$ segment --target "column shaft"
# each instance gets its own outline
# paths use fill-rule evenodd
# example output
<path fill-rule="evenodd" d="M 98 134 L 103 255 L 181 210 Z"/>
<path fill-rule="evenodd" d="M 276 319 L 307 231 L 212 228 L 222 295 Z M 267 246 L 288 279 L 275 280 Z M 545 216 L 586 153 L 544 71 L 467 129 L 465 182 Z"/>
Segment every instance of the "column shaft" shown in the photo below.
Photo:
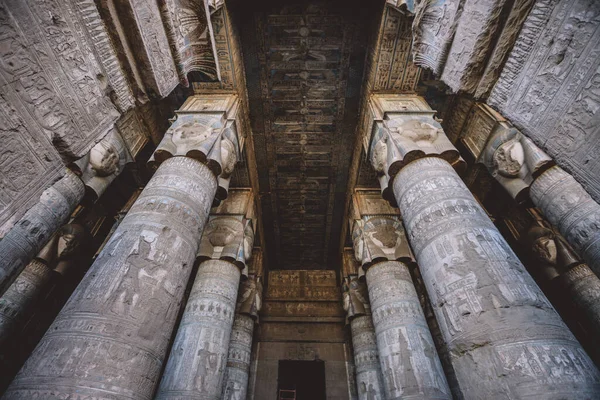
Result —
<path fill-rule="evenodd" d="M 581 185 L 570 175 L 559 167 L 555 166 L 542 174 L 530 185 L 530 196 L 534 204 L 541 210 L 544 215 L 561 233 L 578 254 L 580 254 L 594 272 L 600 277 L 600 205 L 594 201 Z"/>
<path fill-rule="evenodd" d="M 387 261 L 375 264 L 367 269 L 366 277 L 379 354 L 386 399 L 452 399 L 438 356 L 407 267 L 404 263 L 397 261 Z"/>
<path fill-rule="evenodd" d="M 499 232 L 448 162 L 438 158 L 423 158 L 407 164 L 394 178 L 393 189 L 435 313 L 449 350 L 457 379 L 466 399 L 503 398 L 597 398 L 600 394 L 600 373 L 531 278 Z"/>
<path fill-rule="evenodd" d="M 383 399 L 384 393 L 384 389 L 376 338 L 372 319 L 370 315 L 361 315 L 353 318 L 350 322 L 356 374 L 356 381 L 359 400 L 378 399 Z"/>
<path fill-rule="evenodd" d="M 80 203 L 84 196 L 85 190 L 83 182 L 68 169 L 65 176 L 43 192 L 38 203 L 28 210 L 25 214 L 4 237 L 0 242 L 0 295 L 4 293 L 33 257 L 38 253 L 51 237 L 67 220 L 76 206 Z"/>
<path fill-rule="evenodd" d="M 580 314 L 583 319 L 580 323 L 591 330 L 592 337 L 600 337 L 600 278 L 597 277 L 586 264 L 580 264 L 563 273 L 552 282 L 562 295 L 570 299 L 576 309 Z"/>
<path fill-rule="evenodd" d="M 164 161 L 133 206 L 7 391 L 3 399 L 64 399 L 72 397 L 103 399 L 151 399 L 160 373 L 185 289 L 216 189 L 216 178 L 205 165 L 195 160 L 182 157 L 174 157 Z"/>
<path fill-rule="evenodd" d="M 222 385 L 234 315 L 240 276 L 240 269 L 229 261 L 215 260 L 207 260 L 200 264 L 164 373 L 156 396 L 157 400 L 175 399 L 179 400 L 206 399 L 219 400 L 222 393 Z"/>
<path fill-rule="evenodd" d="M 7 341 L 25 321 L 28 316 L 30 316 L 41 295 L 46 291 L 54 273 L 46 264 L 38 259 L 34 259 L 25 268 L 0 299 L 0 347 L 2 347 Z"/>
<path fill-rule="evenodd" d="M 222 400 L 242 400 L 246 399 L 248 386 L 248 381 L 251 357 L 252 339 L 254 327 L 254 319 L 248 315 L 236 313 L 231 334 L 226 369 L 223 381 L 223 389 Z"/>

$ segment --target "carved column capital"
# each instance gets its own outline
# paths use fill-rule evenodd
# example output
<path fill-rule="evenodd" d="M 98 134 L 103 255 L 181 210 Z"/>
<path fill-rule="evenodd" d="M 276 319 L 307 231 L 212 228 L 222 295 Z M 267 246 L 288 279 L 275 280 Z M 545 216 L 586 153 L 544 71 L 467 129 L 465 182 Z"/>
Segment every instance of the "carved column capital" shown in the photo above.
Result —
<path fill-rule="evenodd" d="M 236 308 L 236 312 L 240 314 L 244 314 L 252 317 L 254 321 L 258 321 L 258 314 L 262 307 L 263 285 L 262 287 L 261 277 L 257 276 L 251 276 L 241 281 Z"/>
<path fill-rule="evenodd" d="M 199 248 L 198 258 L 203 261 L 209 259 L 218 259 L 231 262 L 243 270 L 247 268 L 246 262 L 250 259 L 254 238 L 254 233 L 252 221 L 241 215 L 219 215 L 217 216 L 210 216 L 205 228 Z"/>
<path fill-rule="evenodd" d="M 237 120 L 239 101 L 236 95 L 214 95 L 212 96 L 193 96 L 188 98 L 180 110 L 176 111 L 175 119 L 155 151 L 149 162 L 151 167 L 156 167 L 165 160 L 172 157 L 180 156 L 192 158 L 206 164 L 218 180 L 216 199 L 221 200 L 226 199 L 229 188 L 229 182 L 235 166 L 240 159 L 244 141 L 239 130 L 241 126 Z"/>
<path fill-rule="evenodd" d="M 367 284 L 356 276 L 352 276 L 344 279 L 343 290 L 343 307 L 347 314 L 347 320 L 349 321 L 356 317 L 366 315 L 370 315 L 370 305 Z"/>
<path fill-rule="evenodd" d="M 530 185 L 541 173 L 554 164 L 553 160 L 533 143 L 530 139 L 514 128 L 502 128 L 494 130 L 489 138 L 478 160 L 485 165 L 490 173 L 506 190 L 517 202 L 522 203 L 527 199 Z"/>
<path fill-rule="evenodd" d="M 133 162 L 133 158 L 130 154 L 124 141 L 118 132 L 113 126 L 103 139 L 99 142 L 83 157 L 72 164 L 71 167 L 74 171 L 82 180 L 86 188 L 85 200 L 91 202 L 95 202 L 105 191 L 112 182 L 123 170 L 127 163 Z"/>
<path fill-rule="evenodd" d="M 380 176 L 380 182 L 384 196 L 388 200 L 394 197 L 390 187 L 396 175 L 404 166 L 413 161 L 425 157 L 438 157 L 446 160 L 458 170 L 464 169 L 465 165 L 458 151 L 446 136 L 440 123 L 434 117 L 435 111 L 430 108 L 422 98 L 412 95 L 399 96 L 389 95 L 379 95 L 371 97 L 370 107 L 374 121 L 370 138 L 365 145 L 368 160 Z"/>

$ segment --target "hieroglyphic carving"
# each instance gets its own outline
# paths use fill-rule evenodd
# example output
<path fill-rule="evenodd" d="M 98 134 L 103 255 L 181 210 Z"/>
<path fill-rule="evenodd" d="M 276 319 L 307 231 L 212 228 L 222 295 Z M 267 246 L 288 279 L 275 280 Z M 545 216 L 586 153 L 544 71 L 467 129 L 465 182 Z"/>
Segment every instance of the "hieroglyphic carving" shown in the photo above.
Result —
<path fill-rule="evenodd" d="M 580 254 L 596 274 L 600 276 L 600 207 L 574 178 L 558 166 L 554 166 L 543 173 L 531 184 L 530 195 L 533 202 L 542 212 L 552 225 L 556 226 L 561 233 L 578 254 Z"/>
<path fill-rule="evenodd" d="M 600 12 L 600 3 L 592 0 L 541 0 L 536 1 L 520 32 L 519 36 L 488 101 L 523 132 L 577 179 L 596 200 L 600 202 L 600 160 L 596 156 L 600 151 L 600 139 L 597 120 L 600 101 L 600 48 L 596 45 L 600 40 L 600 32 L 597 28 L 597 17 Z"/>
<path fill-rule="evenodd" d="M 384 390 L 376 339 L 372 320 L 370 315 L 360 315 L 350 321 L 354 354 L 354 359 L 356 374 L 356 382 L 359 400 L 366 400 L 383 398 Z"/>
<path fill-rule="evenodd" d="M 123 171 L 125 164 L 133 160 L 123 140 L 116 129 L 112 128 L 104 139 L 96 144 L 87 155 L 73 163 L 75 168 L 79 174 L 86 187 L 86 195 L 88 201 L 93 202 L 97 200 L 104 192 L 116 177 Z"/>
<path fill-rule="evenodd" d="M 187 74 L 193 71 L 202 73 L 202 80 L 213 81 L 218 79 L 216 62 L 215 58 L 217 54 L 213 52 L 214 38 L 210 18 L 209 2 L 200 2 L 188 0 L 168 0 L 161 3 L 161 11 L 176 64 L 180 79 L 185 86 L 189 86 Z"/>
<path fill-rule="evenodd" d="M 460 18 L 461 10 L 460 6 L 462 2 L 458 0 L 443 0 L 439 1 L 422 1 L 417 3 L 415 7 L 415 18 L 413 24 L 413 56 L 415 64 L 432 70 L 435 75 L 440 76 L 443 70 L 446 61 L 450 46 L 456 30 L 456 25 L 455 20 Z"/>
<path fill-rule="evenodd" d="M 222 381 L 227 362 L 228 348 L 234 318 L 236 301 L 240 276 L 240 269 L 228 261 L 216 260 L 208 260 L 201 263 L 180 325 L 155 399 L 179 399 L 183 396 L 192 397 L 202 397 L 208 399 L 220 399 L 222 388 Z"/>
<path fill-rule="evenodd" d="M 398 261 L 383 261 L 370 266 L 366 272 L 366 276 L 377 343 L 386 398 L 415 397 L 425 399 L 452 399 L 451 395 L 430 333 L 406 264 Z"/>
<path fill-rule="evenodd" d="M 121 116 L 116 125 L 118 131 L 125 144 L 130 155 L 135 159 L 138 154 L 149 141 L 152 136 L 152 129 L 149 129 L 146 124 L 152 125 L 152 121 L 145 120 L 142 110 L 132 109 Z M 149 105 L 143 106 L 140 108 L 149 107 Z"/>
<path fill-rule="evenodd" d="M 396 93 L 415 91 L 419 80 L 420 70 L 412 61 L 411 52 L 411 27 L 412 19 L 405 14 L 387 5 L 384 10 L 379 32 L 379 37 L 374 50 L 375 76 L 372 90 L 392 90 Z M 396 3 L 405 3 L 403 0 Z M 400 4 L 395 4 L 397 8 Z"/>
<path fill-rule="evenodd" d="M 165 97 L 176 87 L 179 82 L 177 71 L 167 36 L 162 21 L 158 3 L 152 0 L 114 0 L 119 7 L 119 18 L 123 18 L 122 23 L 132 47 L 136 49 L 134 55 L 140 70 L 140 75 L 149 93 L 157 97 Z"/>
<path fill-rule="evenodd" d="M 150 160 L 151 165 L 156 166 L 168 158 L 176 156 L 186 156 L 206 163 L 218 179 L 217 200 L 224 200 L 227 196 L 231 175 L 237 162 L 240 158 L 244 140 L 237 125 L 236 120 L 239 103 L 235 95 L 217 95 L 213 96 L 191 96 L 177 113 L 176 119 L 164 136 Z"/>
<path fill-rule="evenodd" d="M 100 138 L 118 117 L 118 112 L 105 92 L 107 84 L 106 74 L 93 55 L 84 21 L 91 16 L 69 1 L 52 1 L 34 2 L 10 1 L 0 9 L 0 23 L 3 27 L 3 67 L 0 71 L 2 91 L 10 103 L 27 119 L 32 118 L 31 129 L 35 129 L 48 138 L 65 158 L 80 158 Z"/>
<path fill-rule="evenodd" d="M 122 398 L 151 399 L 157 384 L 188 279 L 191 272 L 203 228 L 216 190 L 216 179 L 210 170 L 198 161 L 183 157 L 176 157 L 165 161 L 159 168 L 90 269 L 6 393 L 5 399 L 18 399 L 69 397 L 75 390 L 79 396 L 97 398 Z M 233 304 L 228 317 L 233 316 Z"/>
<path fill-rule="evenodd" d="M 484 103 L 471 103 L 471 108 L 466 121 L 456 137 L 454 141 L 459 140 L 463 143 L 472 155 L 474 159 L 478 159 L 483 151 L 488 140 L 494 133 L 507 131 L 512 128 L 512 125 L 498 113 Z"/>
<path fill-rule="evenodd" d="M 570 392 L 595 397 L 600 389 L 600 375 L 584 352 L 496 228 L 448 162 L 438 158 L 424 158 L 413 162 L 401 170 L 394 181 L 394 192 L 435 313 L 448 348 L 457 379 L 463 392 L 474 398 L 522 397 L 534 393 L 538 396 L 552 396 L 563 391 L 560 387 L 568 382 Z M 576 368 L 569 370 L 549 368 L 551 363 L 569 360 L 571 364 L 585 365 L 585 371 Z M 531 366 L 536 372 L 531 374 L 520 372 Z M 541 361 L 540 356 L 550 361 Z"/>
<path fill-rule="evenodd" d="M 65 176 L 43 192 L 36 204 L 28 210 L 25 214 L 0 241 L 0 286 L 0 295 L 4 292 L 31 259 L 38 253 L 51 237 L 67 219 L 83 198 L 85 190 L 82 181 L 70 171 L 66 171 Z"/>
<path fill-rule="evenodd" d="M 248 381 L 250 366 L 252 339 L 254 327 L 254 319 L 248 315 L 236 313 L 231 334 L 227 363 L 223 384 L 223 391 L 220 399 L 225 400 L 243 400 L 247 398 Z"/>
<path fill-rule="evenodd" d="M 479 160 L 487 167 L 490 173 L 506 190 L 517 202 L 522 203 L 528 199 L 529 186 L 543 171 L 553 165 L 553 161 L 530 140 L 515 129 L 496 129 L 489 138 Z"/>
<path fill-rule="evenodd" d="M 269 282 L 266 296 L 268 300 L 319 300 L 339 301 L 340 294 L 335 275 L 335 271 L 325 271 L 291 270 L 289 271 L 269 271 Z"/>
<path fill-rule="evenodd" d="M 5 346 L 7 341 L 25 321 L 34 310 L 40 297 L 47 291 L 53 277 L 53 269 L 63 276 L 73 264 L 73 259 L 80 250 L 85 234 L 83 228 L 77 225 L 70 224 L 63 227 L 48 243 L 42 250 L 25 268 L 13 283 L 0 298 L 0 345 Z"/>

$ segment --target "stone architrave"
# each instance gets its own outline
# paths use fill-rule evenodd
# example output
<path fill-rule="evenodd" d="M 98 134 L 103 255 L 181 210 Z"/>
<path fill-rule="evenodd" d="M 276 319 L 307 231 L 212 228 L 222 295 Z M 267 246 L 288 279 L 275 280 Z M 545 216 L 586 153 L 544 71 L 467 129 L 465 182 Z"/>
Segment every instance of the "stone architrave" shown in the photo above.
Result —
<path fill-rule="evenodd" d="M 584 262 L 582 262 L 562 237 L 550 229 L 535 225 L 527 231 L 527 243 L 535 261 L 535 267 L 541 269 L 543 279 L 549 283 L 555 291 L 565 297 L 574 307 L 582 318 L 580 322 L 589 329 L 592 337 L 598 337 L 600 333 L 600 280 Z"/>
<path fill-rule="evenodd" d="M 373 323 L 377 340 L 377 345 L 384 388 L 385 398 L 451 399 L 452 397 L 432 338 L 406 263 L 412 258 L 402 226 L 397 216 L 364 216 L 354 223 L 353 240 L 356 258 L 365 270 Z M 361 389 L 359 381 L 359 394 Z M 374 253 L 380 256 L 374 257 Z"/>
<path fill-rule="evenodd" d="M 227 362 L 223 382 L 223 391 L 221 399 L 228 400 L 246 399 L 248 386 L 254 325 L 258 320 L 258 314 L 262 305 L 262 285 L 260 281 L 260 277 L 252 276 L 247 279 L 242 281 L 239 294 L 229 345 Z"/>
<path fill-rule="evenodd" d="M 83 199 L 85 191 L 83 183 L 75 174 L 67 170 L 65 176 L 42 193 L 38 203 L 28 210 L 25 214 L 4 237 L 0 242 L 0 295 L 4 293 L 33 257 L 40 251 L 50 238 L 67 220 L 75 208 Z"/>
<path fill-rule="evenodd" d="M 372 398 L 382 398 L 384 394 L 384 388 L 377 345 L 377 341 L 370 311 L 369 297 L 366 283 L 359 281 L 356 275 L 349 278 L 344 285 L 343 300 L 347 318 L 349 322 L 351 331 L 356 377 L 355 381 L 359 400 L 366 400 Z"/>
<path fill-rule="evenodd" d="M 600 206 L 573 177 L 558 166 L 554 166 L 543 173 L 530 185 L 530 196 L 533 202 L 541 211 L 551 224 L 555 226 L 574 249 L 587 263 L 596 275 L 600 276 Z"/>
<path fill-rule="evenodd" d="M 116 129 L 112 128 L 108 133 L 105 138 L 94 146 L 87 155 L 74 163 L 74 168 L 79 174 L 86 187 L 86 201 L 94 203 L 101 196 L 112 182 L 123 170 L 126 164 L 133 161 L 125 143 Z"/>
<path fill-rule="evenodd" d="M 474 198 L 449 162 L 439 153 L 416 159 L 404 166 L 396 175 L 390 174 L 387 160 L 380 161 L 374 168 L 390 175 L 395 196 L 414 252 L 435 313 L 448 348 L 459 386 L 466 399 L 513 397 L 569 397 L 592 398 L 600 396 L 600 373 L 529 275 L 490 219 Z M 414 119 L 414 113 L 393 113 L 385 118 Z M 371 150 L 378 144 L 372 141 Z M 372 135 L 375 140 L 382 136 Z"/>
<path fill-rule="evenodd" d="M 25 268 L 13 283 L 0 298 L 0 346 L 4 345 L 31 314 L 41 296 L 48 290 L 48 286 L 52 281 L 54 274 L 53 270 L 64 275 L 72 263 L 72 259 L 78 252 L 85 234 L 83 228 L 78 225 L 69 224 L 63 227 L 48 243 L 44 248 Z"/>
<path fill-rule="evenodd" d="M 233 324 L 241 272 L 250 256 L 253 242 L 253 230 L 246 228 L 252 224 L 241 215 L 221 216 L 211 218 L 203 235 L 198 257 L 201 261 L 195 280 L 156 396 L 157 400 L 176 399 L 220 399 L 222 394 L 224 373 L 227 365 L 228 351 Z M 239 319 L 241 331 L 247 326 L 247 320 Z"/>
<path fill-rule="evenodd" d="M 5 399 L 41 398 L 47 399 L 68 397 L 75 393 L 83 397 L 151 399 L 158 383 L 186 286 L 198 251 L 200 240 L 217 188 L 217 177 L 206 164 L 190 157 L 172 157 L 163 161 L 86 275 L 15 379 L 5 393 Z M 194 142 L 200 151 L 197 156 L 202 159 L 200 142 Z M 205 129 L 198 127 L 200 135 Z M 197 136 L 192 130 L 188 135 Z"/>

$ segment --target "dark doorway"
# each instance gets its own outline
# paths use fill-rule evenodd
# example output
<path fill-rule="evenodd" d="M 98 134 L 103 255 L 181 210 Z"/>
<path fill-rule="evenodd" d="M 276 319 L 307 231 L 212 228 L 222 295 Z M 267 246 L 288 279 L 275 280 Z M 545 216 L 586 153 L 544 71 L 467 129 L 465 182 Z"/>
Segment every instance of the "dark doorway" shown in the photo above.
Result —
<path fill-rule="evenodd" d="M 325 365 L 324 361 L 314 360 L 316 361 L 302 361 L 280 360 L 278 371 L 278 399 L 313 400 L 326 400 L 325 374 Z"/>

